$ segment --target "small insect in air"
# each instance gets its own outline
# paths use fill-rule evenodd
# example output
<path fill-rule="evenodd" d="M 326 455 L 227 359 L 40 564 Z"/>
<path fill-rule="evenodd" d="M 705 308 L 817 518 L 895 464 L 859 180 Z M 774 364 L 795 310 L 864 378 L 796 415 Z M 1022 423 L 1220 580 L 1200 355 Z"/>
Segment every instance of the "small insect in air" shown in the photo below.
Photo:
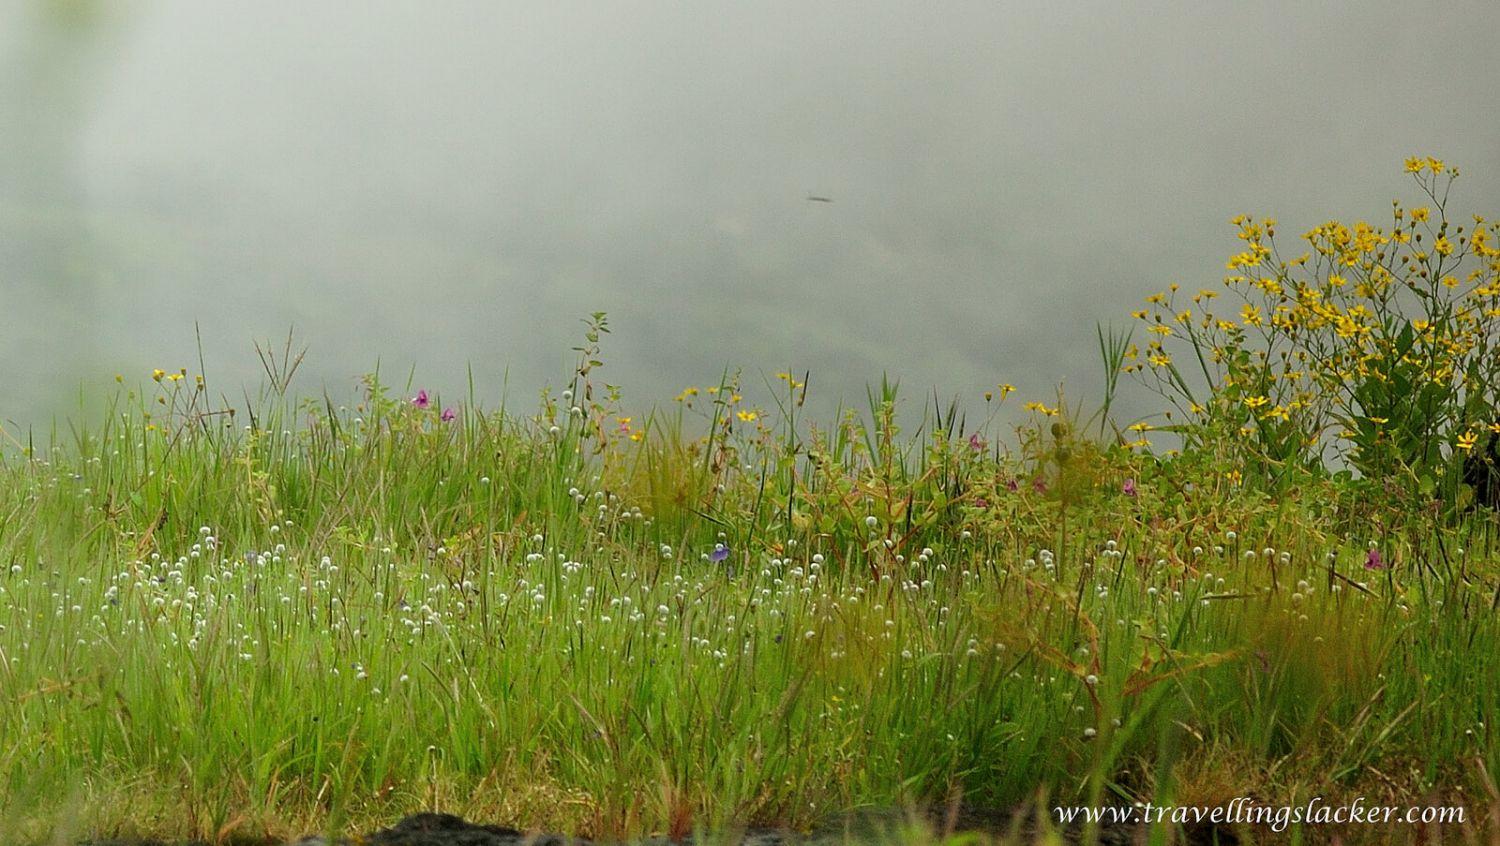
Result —
<path fill-rule="evenodd" d="M 805 199 L 810 202 L 833 203 L 833 199 L 829 197 L 809 194 Z"/>

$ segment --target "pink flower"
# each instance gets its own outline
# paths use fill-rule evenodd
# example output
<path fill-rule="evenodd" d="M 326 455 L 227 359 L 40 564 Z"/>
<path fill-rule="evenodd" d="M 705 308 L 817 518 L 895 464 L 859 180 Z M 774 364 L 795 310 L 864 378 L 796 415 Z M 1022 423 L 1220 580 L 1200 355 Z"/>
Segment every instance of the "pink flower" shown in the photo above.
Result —
<path fill-rule="evenodd" d="M 1033 480 L 1032 487 L 1036 493 L 1045 493 L 1047 490 L 1047 486 L 1045 482 L 1041 477 L 1038 477 Z"/>
<path fill-rule="evenodd" d="M 456 418 L 456 411 L 451 407 L 443 409 L 440 415 L 440 419 L 444 422 L 450 422 Z"/>
<path fill-rule="evenodd" d="M 412 399 L 412 404 L 418 408 L 425 409 L 429 407 L 430 403 L 429 396 L 426 390 L 424 389 L 419 391 L 415 398 Z"/>
<path fill-rule="evenodd" d="M 971 449 L 977 452 L 985 449 L 987 445 L 980 437 L 978 433 L 972 433 L 968 443 Z"/>
<path fill-rule="evenodd" d="M 1377 548 L 1371 548 L 1367 553 L 1364 565 L 1366 569 L 1373 570 L 1382 570 L 1388 568 Z"/>
<path fill-rule="evenodd" d="M 1007 489 L 1012 492 L 1015 492 L 1019 490 L 1019 485 L 1016 479 L 1012 478 L 1007 480 L 1005 484 Z"/>
<path fill-rule="evenodd" d="M 1132 478 L 1127 478 L 1122 485 L 1122 493 L 1127 496 L 1132 497 L 1136 497 L 1138 492 L 1135 480 Z"/>

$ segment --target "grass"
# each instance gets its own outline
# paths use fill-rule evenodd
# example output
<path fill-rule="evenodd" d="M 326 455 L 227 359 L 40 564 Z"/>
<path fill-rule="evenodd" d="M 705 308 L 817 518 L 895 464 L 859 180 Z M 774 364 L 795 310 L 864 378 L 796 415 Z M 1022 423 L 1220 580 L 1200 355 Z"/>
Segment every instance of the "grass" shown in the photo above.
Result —
<path fill-rule="evenodd" d="M 268 390 L 250 405 L 210 404 L 210 390 L 171 376 L 119 395 L 109 413 L 42 446 L 8 441 L 0 467 L 0 842 L 50 842 L 112 834 L 258 840 L 328 829 L 370 830 L 416 809 L 607 839 L 764 823 L 805 828 L 850 810 L 956 802 L 979 808 L 1139 802 L 1218 805 L 1244 795 L 1275 804 L 1365 797 L 1370 803 L 1463 805 L 1470 822 L 1442 832 L 1456 840 L 1494 827 L 1500 759 L 1500 567 L 1491 514 L 1450 518 L 1388 510 L 1336 476 L 1307 476 L 1273 491 L 1229 479 L 1202 456 L 1144 455 L 1059 414 L 1022 428 L 1014 439 L 964 427 L 955 409 L 934 408 L 916 431 L 900 431 L 893 385 L 872 392 L 868 408 L 819 425 L 800 419 L 806 386 L 784 374 L 763 411 L 747 406 L 732 379 L 639 421 L 622 417 L 614 393 L 592 383 L 596 333 L 568 390 L 529 414 L 417 405 L 372 383 L 361 405 L 291 401 L 289 357 L 269 360 Z M 1344 836 L 1400 840 L 1417 832 L 1398 826 Z"/>

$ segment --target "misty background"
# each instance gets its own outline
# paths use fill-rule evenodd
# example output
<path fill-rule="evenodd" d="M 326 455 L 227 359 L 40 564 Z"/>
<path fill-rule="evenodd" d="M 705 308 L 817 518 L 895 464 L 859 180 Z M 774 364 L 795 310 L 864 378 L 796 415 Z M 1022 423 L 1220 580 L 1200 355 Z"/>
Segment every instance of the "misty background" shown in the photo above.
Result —
<path fill-rule="evenodd" d="M 889 372 L 913 403 L 935 391 L 982 409 L 981 392 L 1003 381 L 1020 386 L 1020 399 L 1050 399 L 1061 381 L 1075 400 L 1097 398 L 1096 320 L 1123 325 L 1145 295 L 1174 281 L 1191 288 L 1217 286 L 1237 242 L 1227 219 L 1241 211 L 1278 217 L 1286 241 L 1330 217 L 1385 220 L 1392 197 L 1418 198 L 1400 163 L 1408 154 L 1436 155 L 1463 168 L 1454 205 L 1461 212 L 1500 213 L 1500 110 L 1496 110 L 1498 4 L 1114 3 L 382 3 L 0 0 L 0 420 L 39 427 L 107 393 L 117 372 L 133 385 L 155 368 L 198 370 L 196 324 L 213 387 L 234 397 L 260 374 L 252 344 L 296 329 L 310 349 L 296 388 L 348 395 L 378 362 L 387 380 L 462 397 L 471 367 L 479 401 L 498 406 L 503 383 L 522 408 L 541 385 L 566 380 L 587 313 L 610 312 L 601 375 L 639 409 L 743 367 L 750 400 L 765 400 L 764 381 L 780 369 L 811 370 L 816 404 L 864 400 L 864 386 Z M 1155 407 L 1135 390 L 1127 415 Z"/>

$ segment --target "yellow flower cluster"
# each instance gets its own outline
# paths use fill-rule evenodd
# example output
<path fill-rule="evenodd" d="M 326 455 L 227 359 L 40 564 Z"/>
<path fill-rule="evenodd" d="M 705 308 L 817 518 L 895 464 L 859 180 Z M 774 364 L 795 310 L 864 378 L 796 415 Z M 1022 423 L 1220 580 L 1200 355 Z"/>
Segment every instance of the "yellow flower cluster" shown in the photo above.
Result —
<path fill-rule="evenodd" d="M 1396 416 L 1385 405 L 1401 408 L 1422 398 L 1435 431 L 1462 431 L 1452 443 L 1467 452 L 1478 440 L 1469 426 L 1483 427 L 1494 404 L 1493 385 L 1500 384 L 1500 250 L 1493 224 L 1477 215 L 1467 227 L 1451 221 L 1446 210 L 1448 190 L 1458 171 L 1436 158 L 1412 157 L 1405 165 L 1431 203 L 1407 210 L 1395 203 L 1390 226 L 1327 221 L 1301 235 L 1308 252 L 1289 259 L 1276 247 L 1276 220 L 1240 216 L 1231 220 L 1244 247 L 1228 259 L 1223 285 L 1234 309 L 1229 314 L 1215 308 L 1219 291 L 1201 290 L 1183 304 L 1178 286 L 1146 297 L 1146 308 L 1132 312 L 1149 334 L 1143 363 L 1131 349 L 1123 369 L 1136 374 L 1191 418 L 1248 416 L 1251 430 L 1262 434 L 1300 432 L 1302 447 L 1313 449 L 1325 431 L 1367 432 L 1358 422 Z M 1463 418 L 1476 413 L 1486 414 L 1477 423 Z"/>

